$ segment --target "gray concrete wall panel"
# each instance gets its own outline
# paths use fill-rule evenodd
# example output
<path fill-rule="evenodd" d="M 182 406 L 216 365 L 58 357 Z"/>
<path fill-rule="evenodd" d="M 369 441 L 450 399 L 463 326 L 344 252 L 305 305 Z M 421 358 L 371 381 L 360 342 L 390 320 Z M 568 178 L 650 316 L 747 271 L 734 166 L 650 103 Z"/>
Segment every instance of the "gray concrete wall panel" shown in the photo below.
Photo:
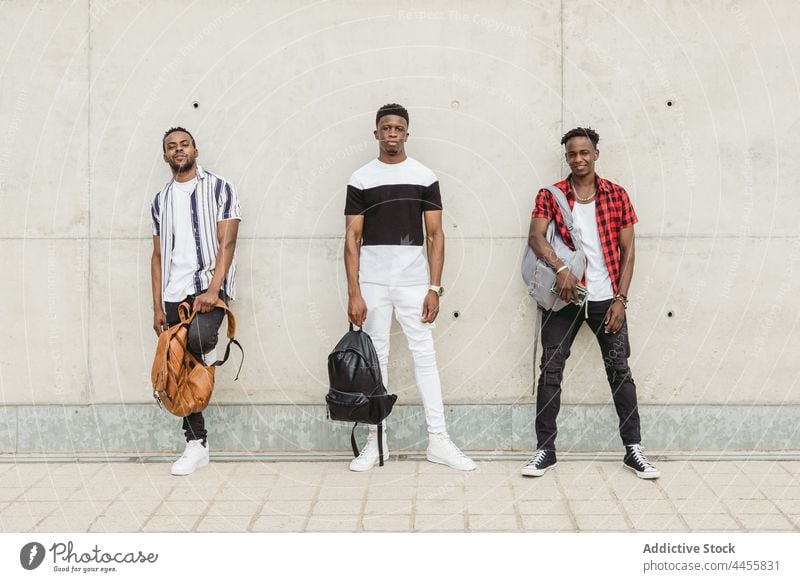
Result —
<path fill-rule="evenodd" d="M 0 75 L 0 206 L 0 231 L 3 237 L 21 238 L 26 237 L 85 237 L 88 227 L 88 191 L 89 183 L 87 153 L 88 45 L 87 27 L 88 11 L 86 2 L 64 3 L 48 1 L 39 3 L 21 2 L 5 2 L 0 8 Z"/>

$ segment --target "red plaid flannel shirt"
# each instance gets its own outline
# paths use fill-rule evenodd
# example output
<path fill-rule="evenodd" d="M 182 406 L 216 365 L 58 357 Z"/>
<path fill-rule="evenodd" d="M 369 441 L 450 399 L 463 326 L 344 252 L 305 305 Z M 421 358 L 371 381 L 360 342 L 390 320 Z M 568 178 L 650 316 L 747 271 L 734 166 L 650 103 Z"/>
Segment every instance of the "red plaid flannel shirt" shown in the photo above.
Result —
<path fill-rule="evenodd" d="M 596 219 L 603 252 L 615 295 L 618 290 L 620 274 L 620 253 L 619 248 L 620 230 L 633 226 L 638 220 L 626 191 L 620 186 L 598 176 L 596 176 Z M 565 225 L 556 201 L 547 189 L 541 189 L 537 195 L 532 218 L 544 218 L 551 221 L 554 216 L 562 238 L 574 250 L 574 245 Z M 574 207 L 575 199 L 569 178 L 555 184 L 565 194 L 570 208 Z"/>

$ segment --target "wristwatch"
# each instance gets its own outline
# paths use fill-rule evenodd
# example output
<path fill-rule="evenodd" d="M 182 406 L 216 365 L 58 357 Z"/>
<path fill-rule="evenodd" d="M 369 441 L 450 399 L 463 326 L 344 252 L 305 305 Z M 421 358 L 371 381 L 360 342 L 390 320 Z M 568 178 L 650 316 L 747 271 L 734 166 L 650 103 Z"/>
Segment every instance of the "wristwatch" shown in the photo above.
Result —
<path fill-rule="evenodd" d="M 444 292 L 444 286 L 429 285 L 429 289 L 430 291 L 434 291 L 439 297 L 443 296 Z"/>

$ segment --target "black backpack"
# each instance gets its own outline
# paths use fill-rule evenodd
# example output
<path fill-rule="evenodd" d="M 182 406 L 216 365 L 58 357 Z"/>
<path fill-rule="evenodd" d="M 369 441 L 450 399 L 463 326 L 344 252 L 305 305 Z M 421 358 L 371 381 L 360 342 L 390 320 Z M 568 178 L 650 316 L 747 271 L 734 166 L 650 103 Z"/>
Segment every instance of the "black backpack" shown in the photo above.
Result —
<path fill-rule="evenodd" d="M 390 413 L 397 398 L 396 394 L 388 394 L 383 384 L 378 357 L 371 339 L 367 333 L 360 330 L 354 330 L 350 323 L 350 329 L 341 339 L 328 357 L 329 391 L 326 396 L 328 418 L 335 420 L 355 423 L 351 435 L 351 445 L 355 456 L 360 455 L 355 440 L 355 428 L 359 422 L 378 425 L 379 466 L 383 466 L 383 443 L 382 422 Z"/>

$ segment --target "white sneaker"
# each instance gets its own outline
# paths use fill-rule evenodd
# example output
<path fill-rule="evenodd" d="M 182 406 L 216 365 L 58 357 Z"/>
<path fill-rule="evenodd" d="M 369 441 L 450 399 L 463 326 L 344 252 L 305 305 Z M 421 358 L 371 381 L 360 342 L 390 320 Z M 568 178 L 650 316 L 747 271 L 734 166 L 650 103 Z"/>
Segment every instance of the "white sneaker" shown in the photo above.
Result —
<path fill-rule="evenodd" d="M 427 450 L 427 460 L 432 462 L 446 465 L 454 469 L 465 471 L 470 471 L 476 469 L 476 464 L 468 457 L 452 442 L 447 433 L 435 433 L 429 435 L 429 442 Z"/>
<path fill-rule="evenodd" d="M 192 474 L 195 470 L 203 467 L 209 464 L 209 450 L 207 444 L 204 447 L 201 440 L 192 440 L 187 442 L 185 449 L 181 457 L 173 463 L 170 473 L 175 476 L 184 476 Z"/>
<path fill-rule="evenodd" d="M 351 462 L 349 467 L 351 471 L 360 472 L 366 471 L 372 468 L 379 463 L 379 456 L 377 430 L 369 430 L 367 442 L 361 451 L 360 455 Z M 385 429 L 383 432 L 383 459 L 385 463 L 389 458 L 389 452 Z"/>

